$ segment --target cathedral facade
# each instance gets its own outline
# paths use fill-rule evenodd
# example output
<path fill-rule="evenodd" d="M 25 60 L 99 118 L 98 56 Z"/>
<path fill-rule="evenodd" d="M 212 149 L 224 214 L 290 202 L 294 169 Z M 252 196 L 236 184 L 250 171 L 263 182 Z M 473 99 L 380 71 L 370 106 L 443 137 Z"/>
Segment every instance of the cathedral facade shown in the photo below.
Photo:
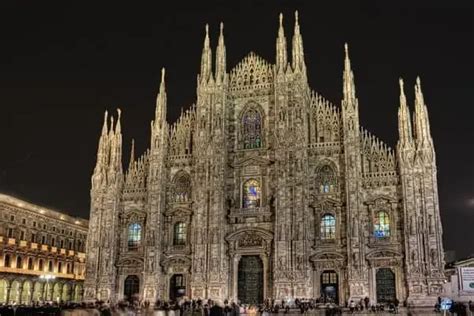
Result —
<path fill-rule="evenodd" d="M 122 135 L 119 109 L 116 122 L 106 114 L 98 148 L 97 163 L 92 176 L 90 224 L 87 242 L 87 262 L 84 299 L 117 300 L 137 296 L 144 300 L 175 299 L 182 297 L 238 300 L 243 303 L 258 303 L 267 298 L 279 299 L 326 297 L 341 303 L 368 297 L 372 303 L 399 300 L 410 305 L 432 305 L 441 292 L 444 279 L 442 232 L 438 199 L 435 152 L 420 81 L 416 80 L 413 121 L 400 79 L 399 140 L 395 151 L 359 125 L 359 107 L 347 44 L 342 79 L 343 98 L 337 107 L 308 86 L 302 36 L 296 15 L 289 55 L 281 15 L 276 41 L 276 57 L 273 65 L 252 52 L 228 72 L 222 23 L 214 60 L 207 27 L 197 83 L 197 103 L 184 111 L 173 125 L 166 121 L 167 102 L 164 69 L 156 104 L 155 118 L 151 123 L 150 147 L 141 157 L 135 158 L 133 147 L 127 171 L 122 170 Z"/>

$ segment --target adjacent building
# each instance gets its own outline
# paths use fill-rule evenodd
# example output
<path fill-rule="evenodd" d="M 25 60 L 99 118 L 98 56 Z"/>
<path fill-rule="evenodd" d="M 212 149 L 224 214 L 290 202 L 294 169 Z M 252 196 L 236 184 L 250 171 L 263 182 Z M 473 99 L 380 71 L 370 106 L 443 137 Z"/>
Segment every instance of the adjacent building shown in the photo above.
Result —
<path fill-rule="evenodd" d="M 372 303 L 399 300 L 413 306 L 433 306 L 445 282 L 442 234 L 438 197 L 436 157 L 426 105 L 419 78 L 414 83 L 414 111 L 410 110 L 401 79 L 398 117 L 399 139 L 395 150 L 360 125 L 355 78 L 346 44 L 342 75 L 342 99 L 332 103 L 308 85 L 308 71 L 297 13 L 289 49 L 281 15 L 275 41 L 275 60 L 270 62 L 251 52 L 228 71 L 222 23 L 214 56 L 207 25 L 197 84 L 197 100 L 172 125 L 166 121 L 167 101 L 164 69 L 156 102 L 155 118 L 151 122 L 150 147 L 137 159 L 132 148 L 128 169 L 123 171 L 121 112 L 115 120 L 106 113 L 98 148 L 97 161 L 92 177 L 90 223 L 87 244 L 85 299 L 117 300 L 136 296 L 154 303 L 156 299 L 176 299 L 184 295 L 194 298 L 231 299 L 247 303 L 260 303 L 266 298 L 283 299 L 326 296 L 340 303 L 368 297 Z M 397 101 L 388 99 L 388 108 Z"/>
<path fill-rule="evenodd" d="M 39 301 L 78 301 L 82 300 L 84 274 L 85 274 L 85 249 L 88 226 L 88 221 L 80 218 L 75 218 L 55 210 L 33 204 L 8 195 L 0 194 L 0 304 L 7 303 L 27 304 Z"/>

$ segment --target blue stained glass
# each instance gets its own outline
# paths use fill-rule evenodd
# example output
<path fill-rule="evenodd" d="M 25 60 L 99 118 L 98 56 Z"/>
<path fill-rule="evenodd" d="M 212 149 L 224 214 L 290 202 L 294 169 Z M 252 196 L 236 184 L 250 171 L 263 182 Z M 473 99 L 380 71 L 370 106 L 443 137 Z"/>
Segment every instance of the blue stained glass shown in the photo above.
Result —
<path fill-rule="evenodd" d="M 260 199 L 261 191 L 260 184 L 257 180 L 253 179 L 249 179 L 244 183 L 243 190 L 243 208 L 260 207 Z"/>
<path fill-rule="evenodd" d="M 141 234 L 142 228 L 140 224 L 137 223 L 133 223 L 129 225 L 128 232 L 128 248 L 129 250 L 133 250 L 137 249 L 140 243 L 141 239 Z"/>
<path fill-rule="evenodd" d="M 376 238 L 380 238 L 389 237 L 390 235 L 390 222 L 389 217 L 387 213 L 383 211 L 381 211 L 376 214 L 376 218 L 374 220 L 374 235 Z"/>

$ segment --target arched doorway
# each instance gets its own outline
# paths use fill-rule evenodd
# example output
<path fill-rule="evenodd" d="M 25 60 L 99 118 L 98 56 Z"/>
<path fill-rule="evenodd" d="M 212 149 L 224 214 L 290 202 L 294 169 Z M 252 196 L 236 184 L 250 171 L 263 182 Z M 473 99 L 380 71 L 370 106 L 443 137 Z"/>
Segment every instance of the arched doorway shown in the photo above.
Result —
<path fill-rule="evenodd" d="M 38 282 L 35 282 L 33 289 L 33 301 L 36 302 L 43 300 L 42 292 L 43 288 L 43 284 L 42 283 L 37 281 Z"/>
<path fill-rule="evenodd" d="M 183 274 L 175 274 L 171 277 L 170 282 L 170 298 L 171 300 L 175 300 L 183 296 L 185 296 L 186 292 L 186 287 L 185 278 Z"/>
<path fill-rule="evenodd" d="M 82 299 L 82 292 L 83 290 L 82 285 L 78 284 L 76 284 L 74 294 L 74 301 L 76 302 L 80 302 Z"/>
<path fill-rule="evenodd" d="M 32 285 L 31 281 L 25 281 L 23 284 L 23 286 L 21 296 L 21 303 L 24 304 L 29 304 L 32 290 Z"/>
<path fill-rule="evenodd" d="M 71 299 L 70 295 L 71 289 L 70 285 L 67 283 L 66 282 L 63 286 L 62 291 L 62 297 L 61 299 L 65 302 L 69 302 Z"/>
<path fill-rule="evenodd" d="M 376 289 L 377 303 L 389 303 L 394 301 L 396 297 L 395 274 L 390 268 L 379 268 L 376 273 Z"/>
<path fill-rule="evenodd" d="M 134 275 L 130 275 L 125 279 L 124 286 L 124 295 L 126 299 L 130 300 L 134 299 L 132 298 L 138 294 L 139 294 L 139 280 L 138 276 Z"/>
<path fill-rule="evenodd" d="M 238 267 L 238 299 L 244 304 L 259 304 L 263 302 L 264 281 L 263 270 L 263 263 L 260 257 L 256 255 L 250 256 L 242 256 L 239 262 Z"/>
<path fill-rule="evenodd" d="M 7 293 L 7 289 L 8 281 L 1 279 L 0 282 L 0 304 L 8 303 L 6 301 Z"/>
<path fill-rule="evenodd" d="M 333 302 L 338 303 L 338 276 L 335 270 L 327 270 L 322 272 L 321 277 L 320 284 L 321 282 L 321 296 L 328 302 Z"/>
<path fill-rule="evenodd" d="M 20 292 L 19 294 L 20 285 L 19 281 L 16 280 L 11 283 L 10 292 L 9 303 L 14 303 L 19 304 L 20 300 Z"/>

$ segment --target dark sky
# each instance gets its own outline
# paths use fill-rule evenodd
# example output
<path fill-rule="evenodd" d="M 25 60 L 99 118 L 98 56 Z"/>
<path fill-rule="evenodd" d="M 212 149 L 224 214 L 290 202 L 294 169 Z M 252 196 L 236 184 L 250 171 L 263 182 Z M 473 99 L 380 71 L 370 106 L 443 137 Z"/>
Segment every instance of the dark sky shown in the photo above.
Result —
<path fill-rule="evenodd" d="M 188 108 L 195 100 L 196 77 L 199 67 L 205 23 L 210 23 L 211 45 L 216 46 L 219 22 L 224 21 L 229 69 L 252 50 L 274 63 L 274 48 L 279 12 L 284 12 L 287 39 L 292 39 L 294 9 L 299 9 L 306 59 L 311 87 L 336 104 L 340 105 L 342 81 L 343 42 L 349 43 L 360 107 L 361 124 L 394 148 L 397 137 L 398 77 L 405 78 L 406 92 L 413 108 L 413 87 L 416 76 L 420 74 L 431 121 L 431 127 L 437 153 L 440 199 L 446 249 L 455 249 L 460 257 L 474 252 L 474 205 L 473 86 L 473 1 L 397 1 L 397 6 L 387 5 L 395 1 L 342 2 L 330 1 L 294 1 L 190 1 L 191 5 L 178 1 L 154 1 L 156 7 L 112 4 L 96 1 L 90 7 L 79 0 L 73 5 L 40 1 L 19 1 L 0 7 L 0 137 L 1 141 L 0 170 L 0 190 L 36 203 L 64 210 L 72 215 L 88 217 L 90 181 L 104 110 L 123 109 L 124 163 L 128 164 L 129 146 L 132 137 L 136 139 L 139 154 L 149 145 L 149 124 L 153 114 L 161 67 L 167 67 L 168 122 L 175 121 L 182 107 Z M 321 3 L 331 3 L 331 7 L 323 7 Z"/>

